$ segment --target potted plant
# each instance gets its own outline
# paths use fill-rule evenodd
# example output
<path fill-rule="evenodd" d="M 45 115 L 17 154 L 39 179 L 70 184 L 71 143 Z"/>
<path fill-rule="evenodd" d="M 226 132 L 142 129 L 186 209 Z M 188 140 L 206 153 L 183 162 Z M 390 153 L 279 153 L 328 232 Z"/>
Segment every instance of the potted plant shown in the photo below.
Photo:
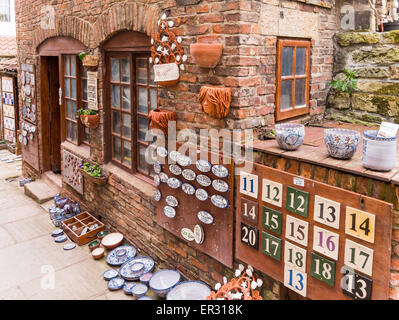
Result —
<path fill-rule="evenodd" d="M 92 164 L 89 162 L 84 162 L 79 168 L 79 170 L 85 178 L 85 180 L 86 180 L 98 185 L 104 185 L 107 183 L 108 177 L 103 174 L 101 167 L 97 164 Z"/>
<path fill-rule="evenodd" d="M 89 128 L 97 128 L 99 123 L 99 116 L 97 111 L 90 109 L 85 109 L 81 108 L 77 110 L 77 114 L 80 118 L 81 121 L 83 125 Z"/>

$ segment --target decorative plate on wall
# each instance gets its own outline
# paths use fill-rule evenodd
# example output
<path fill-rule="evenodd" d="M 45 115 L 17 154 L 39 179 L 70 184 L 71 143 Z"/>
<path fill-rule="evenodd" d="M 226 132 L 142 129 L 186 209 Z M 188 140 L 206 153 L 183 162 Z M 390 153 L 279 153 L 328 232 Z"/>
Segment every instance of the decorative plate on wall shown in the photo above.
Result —
<path fill-rule="evenodd" d="M 204 201 L 208 199 L 208 192 L 205 190 L 200 188 L 196 190 L 195 193 L 196 198 L 201 201 Z"/>
<path fill-rule="evenodd" d="M 227 192 L 229 190 L 229 186 L 228 185 L 225 181 L 220 179 L 217 179 L 212 181 L 212 185 L 215 190 L 219 192 Z"/>
<path fill-rule="evenodd" d="M 169 166 L 169 170 L 172 174 L 177 175 L 178 175 L 182 174 L 182 170 L 181 167 L 180 167 L 177 165 L 173 164 Z"/>
<path fill-rule="evenodd" d="M 198 170 L 204 173 L 210 172 L 212 167 L 210 163 L 208 161 L 204 160 L 197 160 L 196 162 L 196 166 Z"/>
<path fill-rule="evenodd" d="M 182 181 L 179 180 L 179 179 L 172 177 L 173 178 L 169 178 L 167 181 L 168 186 L 173 189 L 177 189 L 182 186 Z"/>
<path fill-rule="evenodd" d="M 162 196 L 160 190 L 156 190 L 154 193 L 154 200 L 158 202 L 159 201 L 160 201 Z"/>
<path fill-rule="evenodd" d="M 177 157 L 177 163 L 182 166 L 184 167 L 185 166 L 189 166 L 193 163 L 192 162 L 191 158 L 182 154 L 179 154 Z"/>
<path fill-rule="evenodd" d="M 223 197 L 224 196 L 218 195 L 215 195 L 211 196 L 211 201 L 216 207 L 223 208 L 227 208 L 229 204 L 228 205 L 228 200 Z"/>
<path fill-rule="evenodd" d="M 174 218 L 176 216 L 176 212 L 174 208 L 170 206 L 165 206 L 163 209 L 164 214 L 169 218 Z"/>
<path fill-rule="evenodd" d="M 128 261 L 123 264 L 120 269 L 120 275 L 125 279 L 128 281 L 133 281 L 139 279 L 141 275 L 142 275 L 153 270 L 155 264 L 153 259 L 151 257 L 145 256 L 139 256 Z M 135 268 L 134 264 L 142 264 L 143 266 L 142 270 L 137 271 L 137 268 Z"/>
<path fill-rule="evenodd" d="M 186 180 L 193 181 L 194 181 L 196 177 L 196 175 L 194 171 L 190 169 L 185 169 L 182 171 L 182 175 Z"/>
<path fill-rule="evenodd" d="M 189 195 L 194 195 L 196 191 L 195 187 L 192 185 L 188 183 L 184 183 L 183 182 L 182 187 L 183 192 Z"/>
<path fill-rule="evenodd" d="M 200 175 L 197 176 L 196 181 L 202 186 L 206 187 L 210 186 L 212 182 L 210 178 L 208 176 L 200 174 Z"/>
<path fill-rule="evenodd" d="M 168 177 L 166 173 L 162 172 L 159 174 L 160 180 L 162 183 L 167 183 L 168 181 Z"/>
<path fill-rule="evenodd" d="M 199 211 L 197 215 L 198 219 L 205 224 L 212 224 L 214 222 L 214 218 L 209 212 L 205 211 Z"/>
<path fill-rule="evenodd" d="M 225 178 L 229 176 L 229 172 L 227 168 L 225 166 L 218 164 L 220 165 L 214 165 L 212 168 L 212 173 L 216 176 L 220 178 Z"/>
<path fill-rule="evenodd" d="M 176 197 L 170 195 L 168 196 L 167 196 L 165 200 L 168 205 L 172 207 L 177 207 L 178 205 L 178 201 Z"/>

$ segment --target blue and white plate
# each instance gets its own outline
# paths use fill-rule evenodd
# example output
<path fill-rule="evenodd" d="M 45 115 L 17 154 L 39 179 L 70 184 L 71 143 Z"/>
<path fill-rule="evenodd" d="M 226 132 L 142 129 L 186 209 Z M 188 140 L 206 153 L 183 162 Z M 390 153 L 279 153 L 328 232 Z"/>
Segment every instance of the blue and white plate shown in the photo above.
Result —
<path fill-rule="evenodd" d="M 51 234 L 52 237 L 57 237 L 64 234 L 63 230 L 59 228 L 58 228 L 54 230 Z"/>
<path fill-rule="evenodd" d="M 169 171 L 173 174 L 176 175 L 180 175 L 182 172 L 181 166 L 180 168 L 179 166 L 175 164 L 171 164 L 169 167 Z"/>
<path fill-rule="evenodd" d="M 202 186 L 206 187 L 210 186 L 212 182 L 210 178 L 208 176 L 200 174 L 200 175 L 197 176 L 196 181 Z"/>
<path fill-rule="evenodd" d="M 137 299 L 138 300 L 153 300 L 151 297 L 147 296 L 143 296 Z"/>
<path fill-rule="evenodd" d="M 55 242 L 60 243 L 65 242 L 67 240 L 67 236 L 65 235 L 61 235 L 54 238 Z"/>
<path fill-rule="evenodd" d="M 71 250 L 75 248 L 77 246 L 73 243 L 67 243 L 69 244 L 65 244 L 63 247 L 64 250 Z"/>
<path fill-rule="evenodd" d="M 133 287 L 131 291 L 132 295 L 136 298 L 139 298 L 145 295 L 148 290 L 148 288 L 145 284 L 139 283 Z"/>
<path fill-rule="evenodd" d="M 221 208 L 227 208 L 229 204 L 227 199 L 220 195 L 212 195 L 211 197 L 211 201 L 216 207 Z"/>
<path fill-rule="evenodd" d="M 181 187 L 182 183 L 180 180 L 174 177 L 167 179 L 167 183 L 170 188 L 176 189 L 180 187 Z"/>
<path fill-rule="evenodd" d="M 117 290 L 121 289 L 124 285 L 125 284 L 125 280 L 123 278 L 119 277 L 115 277 L 108 282 L 108 286 L 109 290 Z"/>
<path fill-rule="evenodd" d="M 161 192 L 159 192 L 161 191 L 157 189 L 154 193 L 154 200 L 158 202 L 161 200 L 162 196 Z"/>
<path fill-rule="evenodd" d="M 137 283 L 131 282 L 125 282 L 124 287 L 123 285 L 123 290 L 125 294 L 130 295 L 132 295 L 132 291 L 133 287 L 137 285 Z"/>
<path fill-rule="evenodd" d="M 110 269 L 106 270 L 103 274 L 103 278 L 108 281 L 109 281 L 114 278 L 118 277 L 119 273 L 117 270 L 113 269 Z"/>
<path fill-rule="evenodd" d="M 122 277 L 128 281 L 133 281 L 139 279 L 141 275 L 142 275 L 153 270 L 155 264 L 153 259 L 151 257 L 145 256 L 138 256 L 126 262 L 122 265 L 120 269 L 120 273 L 121 277 Z M 143 268 L 139 269 L 135 268 L 134 264 L 143 264 Z"/>
<path fill-rule="evenodd" d="M 205 300 L 211 294 L 211 290 L 204 282 L 198 281 L 185 281 L 180 283 L 171 289 L 166 296 L 166 300 Z"/>
<path fill-rule="evenodd" d="M 214 175 L 220 178 L 225 178 L 229 176 L 229 172 L 227 168 L 225 166 L 218 164 L 219 165 L 214 165 L 211 170 Z"/>
<path fill-rule="evenodd" d="M 188 183 L 184 183 L 183 182 L 182 187 L 183 192 L 187 194 L 188 195 L 194 195 L 196 190 L 194 186 Z"/>
<path fill-rule="evenodd" d="M 197 160 L 196 162 L 196 166 L 198 170 L 205 173 L 210 171 L 212 166 L 211 165 L 207 160 Z"/>
<path fill-rule="evenodd" d="M 165 297 L 168 291 L 180 282 L 181 276 L 179 271 L 178 270 L 170 269 L 164 269 L 166 270 L 161 270 L 155 273 L 152 277 L 149 282 L 149 285 L 152 290 L 157 293 L 157 295 L 161 297 Z"/>
<path fill-rule="evenodd" d="M 123 245 L 114 249 L 107 255 L 106 260 L 109 265 L 116 266 L 122 265 L 124 263 L 132 259 L 136 256 L 136 252 L 137 252 L 136 248 L 130 245 Z"/>

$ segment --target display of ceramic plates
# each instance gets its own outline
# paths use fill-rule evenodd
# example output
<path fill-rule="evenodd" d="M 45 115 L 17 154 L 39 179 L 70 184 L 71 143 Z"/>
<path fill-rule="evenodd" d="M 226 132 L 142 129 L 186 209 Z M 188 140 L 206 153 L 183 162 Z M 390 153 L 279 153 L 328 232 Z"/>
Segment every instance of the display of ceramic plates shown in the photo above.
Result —
<path fill-rule="evenodd" d="M 75 248 L 77 246 L 73 243 L 68 243 L 70 244 L 65 244 L 63 247 L 64 250 L 71 250 Z"/>
<path fill-rule="evenodd" d="M 176 189 L 181 187 L 182 183 L 180 180 L 174 177 L 167 179 L 167 183 L 170 188 Z"/>
<path fill-rule="evenodd" d="M 166 173 L 162 172 L 159 174 L 160 180 L 162 183 L 167 183 L 168 181 L 168 177 Z"/>
<path fill-rule="evenodd" d="M 167 292 L 177 284 L 180 282 L 181 276 L 179 271 L 171 269 L 166 269 L 164 270 L 160 270 L 154 274 L 149 282 L 149 285 L 152 290 L 159 296 L 163 298 L 166 296 Z"/>
<path fill-rule="evenodd" d="M 170 290 L 166 296 L 166 300 L 205 300 L 211 294 L 211 289 L 204 283 L 200 281 L 185 281 L 180 283 Z"/>
<path fill-rule="evenodd" d="M 123 290 L 125 294 L 130 295 L 132 294 L 132 288 L 137 284 L 133 282 L 125 282 L 124 287 L 123 285 Z"/>
<path fill-rule="evenodd" d="M 184 183 L 183 182 L 182 187 L 183 192 L 189 195 L 194 195 L 196 190 L 194 186 L 188 183 Z"/>
<path fill-rule="evenodd" d="M 54 238 L 55 242 L 60 243 L 65 242 L 67 240 L 67 236 L 65 235 L 61 235 Z"/>
<path fill-rule="evenodd" d="M 192 162 L 191 158 L 182 154 L 180 154 L 177 156 L 177 160 L 176 160 L 179 165 L 185 167 L 185 166 L 189 166 L 193 163 Z"/>
<path fill-rule="evenodd" d="M 212 185 L 215 190 L 219 192 L 227 192 L 229 190 L 229 186 L 225 181 L 220 179 L 217 179 L 212 181 Z"/>
<path fill-rule="evenodd" d="M 155 161 L 154 165 L 153 163 L 153 168 L 155 173 L 158 174 L 160 173 L 162 168 L 160 163 L 159 161 Z"/>
<path fill-rule="evenodd" d="M 54 230 L 51 234 L 52 237 L 56 237 L 62 235 L 64 233 L 62 229 L 58 228 Z"/>
<path fill-rule="evenodd" d="M 137 251 L 135 247 L 130 245 L 123 245 L 114 249 L 110 252 L 108 254 L 106 258 L 107 263 L 110 265 L 114 266 L 118 266 L 135 257 Z"/>
<path fill-rule="evenodd" d="M 197 215 L 198 219 L 205 224 L 212 224 L 214 222 L 214 218 L 209 212 L 205 211 L 199 211 Z"/>
<path fill-rule="evenodd" d="M 120 274 L 125 280 L 129 281 L 133 281 L 138 279 L 144 274 L 152 271 L 155 265 L 154 261 L 151 257 L 145 256 L 138 256 L 126 262 L 121 266 L 120 270 Z M 133 271 L 136 270 L 133 266 L 138 263 L 142 264 L 145 266 L 139 271 Z"/>
<path fill-rule="evenodd" d="M 227 168 L 225 166 L 221 165 L 214 165 L 211 170 L 214 175 L 220 178 L 225 178 L 229 176 L 229 172 Z"/>
<path fill-rule="evenodd" d="M 195 193 L 196 198 L 201 201 L 204 201 L 208 199 L 208 192 L 205 190 L 200 188 L 196 190 Z"/>
<path fill-rule="evenodd" d="M 161 185 L 160 184 L 160 176 L 156 174 L 155 176 L 154 174 L 154 184 L 157 186 Z"/>
<path fill-rule="evenodd" d="M 194 228 L 193 232 L 194 236 L 194 239 L 197 244 L 202 244 L 204 240 L 204 231 L 201 225 L 197 224 Z"/>
<path fill-rule="evenodd" d="M 176 197 L 170 195 L 168 196 L 167 196 L 165 200 L 168 205 L 172 207 L 177 207 L 178 205 L 178 201 Z"/>
<path fill-rule="evenodd" d="M 188 241 L 194 241 L 194 235 L 193 231 L 187 228 L 183 228 L 182 227 L 181 232 L 182 237 Z"/>
<path fill-rule="evenodd" d="M 121 289 L 124 285 L 125 284 L 125 280 L 123 278 L 119 277 L 115 277 L 108 282 L 108 286 L 109 290 L 117 290 Z"/>
<path fill-rule="evenodd" d="M 139 280 L 144 283 L 145 283 L 145 284 L 149 282 L 153 275 L 151 272 L 147 272 L 149 273 L 146 273 L 141 276 L 140 276 Z"/>
<path fill-rule="evenodd" d="M 24 137 L 23 139 L 23 143 L 26 147 L 28 141 L 26 137 Z"/>
<path fill-rule="evenodd" d="M 196 177 L 196 175 L 194 171 L 190 169 L 185 169 L 182 171 L 182 175 L 186 180 L 193 181 L 194 181 Z"/>
<path fill-rule="evenodd" d="M 169 169 L 172 174 L 176 175 L 180 175 L 182 172 L 181 166 L 180 168 L 178 165 L 173 164 L 169 166 Z"/>
<path fill-rule="evenodd" d="M 178 157 L 180 153 L 174 150 L 169 153 L 169 157 L 173 162 L 177 162 L 177 157 Z"/>
<path fill-rule="evenodd" d="M 214 195 L 212 196 L 211 197 L 211 201 L 216 207 L 223 208 L 227 208 L 228 206 L 228 200 L 223 197 L 224 196 L 218 195 Z"/>
<path fill-rule="evenodd" d="M 123 241 L 124 236 L 120 233 L 115 232 L 107 235 L 102 239 L 101 243 L 105 248 L 109 249 L 113 249 L 119 246 Z"/>
<path fill-rule="evenodd" d="M 160 191 L 158 190 L 157 189 L 154 193 L 154 200 L 158 202 L 159 201 L 160 201 L 162 196 Z"/>
<path fill-rule="evenodd" d="M 208 161 L 204 160 L 197 160 L 196 162 L 196 166 L 198 170 L 205 173 L 211 171 L 211 165 Z"/>
<path fill-rule="evenodd" d="M 163 213 L 169 218 L 174 218 L 176 216 L 176 212 L 174 208 L 170 206 L 165 206 L 163 209 Z"/>
<path fill-rule="evenodd" d="M 108 281 L 116 277 L 118 277 L 119 273 L 117 270 L 113 269 L 110 269 L 106 270 L 103 274 L 103 278 Z"/>
<path fill-rule="evenodd" d="M 210 178 L 208 176 L 200 174 L 200 175 L 197 176 L 196 181 L 202 186 L 206 187 L 210 186 L 212 182 Z"/>
<path fill-rule="evenodd" d="M 165 158 L 168 154 L 168 150 L 167 152 L 166 148 L 160 146 L 158 147 L 157 148 L 157 153 L 160 157 Z"/>
<path fill-rule="evenodd" d="M 143 296 L 137 299 L 138 300 L 153 300 L 151 297 L 147 296 Z"/>
<path fill-rule="evenodd" d="M 136 298 L 139 298 L 145 295 L 148 290 L 148 288 L 145 284 L 141 283 L 138 283 L 133 287 L 131 291 L 132 295 Z"/>

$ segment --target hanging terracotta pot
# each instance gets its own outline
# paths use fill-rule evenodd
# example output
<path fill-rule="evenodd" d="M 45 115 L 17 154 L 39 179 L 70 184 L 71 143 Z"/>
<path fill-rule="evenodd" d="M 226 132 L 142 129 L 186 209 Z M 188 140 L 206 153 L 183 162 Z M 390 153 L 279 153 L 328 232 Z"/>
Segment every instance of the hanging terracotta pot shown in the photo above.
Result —
<path fill-rule="evenodd" d="M 199 97 L 199 101 L 201 105 L 204 112 L 218 119 L 221 119 L 227 116 L 229 112 L 231 101 L 231 88 L 208 86 L 203 86 L 200 90 Z"/>
<path fill-rule="evenodd" d="M 149 124 L 152 129 L 158 129 L 162 130 L 166 137 L 168 134 L 168 122 L 171 121 L 176 121 L 176 112 L 174 111 L 166 110 L 157 108 L 157 109 L 150 111 L 149 115 L 148 116 Z"/>
<path fill-rule="evenodd" d="M 99 121 L 100 119 L 98 114 L 94 114 L 96 115 L 80 115 L 80 119 L 83 125 L 89 128 L 97 128 L 99 123 Z"/>
<path fill-rule="evenodd" d="M 168 87 L 173 86 L 177 84 L 179 79 L 179 68 L 177 64 L 175 63 L 167 63 L 165 64 L 155 64 L 154 67 L 154 80 L 157 84 L 161 86 Z"/>
<path fill-rule="evenodd" d="M 195 63 L 202 67 L 209 68 L 213 68 L 217 65 L 220 60 L 222 53 L 223 45 L 220 43 L 196 43 L 194 44 L 190 44 L 190 52 L 192 56 Z"/>
<path fill-rule="evenodd" d="M 88 71 L 94 71 L 97 69 L 99 62 L 99 57 L 95 55 L 85 55 L 82 61 L 82 65 L 86 67 Z"/>

